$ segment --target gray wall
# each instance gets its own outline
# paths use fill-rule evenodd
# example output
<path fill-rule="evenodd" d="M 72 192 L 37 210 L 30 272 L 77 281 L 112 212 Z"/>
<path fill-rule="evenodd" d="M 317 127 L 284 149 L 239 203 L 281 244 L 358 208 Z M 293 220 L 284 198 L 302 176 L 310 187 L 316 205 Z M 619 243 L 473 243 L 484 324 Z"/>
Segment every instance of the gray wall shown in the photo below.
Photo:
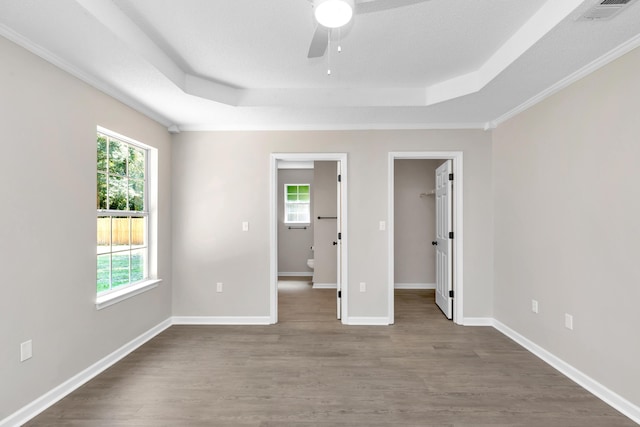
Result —
<path fill-rule="evenodd" d="M 0 36 L 0 128 L 2 132 L 3 153 L 0 157 L 0 199 L 0 247 L 2 296 L 0 303 L 0 421 L 171 316 L 170 222 L 170 138 L 165 128 L 10 42 Z M 96 286 L 96 128 L 97 124 L 159 149 L 159 277 L 164 280 L 157 288 L 99 311 L 95 309 Z M 19 363 L 19 343 L 33 339 L 33 359 Z"/>
<path fill-rule="evenodd" d="M 491 133 L 475 130 L 437 131 L 408 130 L 404 131 L 367 131 L 191 132 L 175 135 L 172 143 L 173 189 L 173 241 L 174 315 L 205 316 L 267 316 L 269 312 L 269 161 L 272 152 L 348 152 L 348 196 L 349 316 L 384 317 L 388 315 L 387 289 L 388 255 L 387 233 L 378 230 L 379 220 L 387 220 L 388 198 L 388 152 L 393 151 L 464 151 L 465 181 L 464 185 L 465 267 L 465 317 L 490 317 L 492 313 L 493 261 L 493 233 L 491 194 Z M 242 233 L 241 221 L 251 221 L 251 231 Z M 225 282 L 225 292 L 215 293 L 215 282 Z M 367 282 L 367 292 L 358 292 L 358 282 Z"/>
<path fill-rule="evenodd" d="M 640 167 L 640 122 L 638 118 L 640 92 L 640 48 L 631 52 L 498 127 L 494 132 L 495 240 L 495 318 L 635 404 L 640 405 L 639 334 L 640 270 L 638 260 L 640 236 Z M 564 328 L 564 313 L 574 315 L 574 331 Z M 539 315 L 531 312 L 531 298 L 539 301 Z"/>
<path fill-rule="evenodd" d="M 435 197 L 432 195 L 420 197 L 420 193 L 428 193 L 435 189 L 435 169 L 440 160 L 410 159 L 399 159 L 394 161 L 394 253 L 395 261 L 394 272 L 396 284 L 406 283 L 417 284 L 435 284 L 435 250 L 431 243 L 435 238 Z"/>
<path fill-rule="evenodd" d="M 278 172 L 278 272 L 291 273 L 297 273 L 304 272 L 310 274 L 314 271 L 307 266 L 307 259 L 314 257 L 310 247 L 313 245 L 314 231 L 312 226 L 313 222 L 314 203 L 312 197 L 311 204 L 311 222 L 306 229 L 289 229 L 289 224 L 284 224 L 284 184 L 311 184 L 311 192 L 313 193 L 315 188 L 314 183 L 314 169 L 280 169 Z M 294 224 L 293 227 L 301 227 Z"/>
<path fill-rule="evenodd" d="M 332 284 L 337 284 L 337 247 L 332 243 L 337 240 L 337 219 L 318 219 L 317 216 L 337 216 L 337 161 L 315 161 L 314 165 L 315 171 L 315 188 L 313 192 L 313 199 L 316 207 L 314 219 L 314 250 L 315 269 L 313 283 Z"/>

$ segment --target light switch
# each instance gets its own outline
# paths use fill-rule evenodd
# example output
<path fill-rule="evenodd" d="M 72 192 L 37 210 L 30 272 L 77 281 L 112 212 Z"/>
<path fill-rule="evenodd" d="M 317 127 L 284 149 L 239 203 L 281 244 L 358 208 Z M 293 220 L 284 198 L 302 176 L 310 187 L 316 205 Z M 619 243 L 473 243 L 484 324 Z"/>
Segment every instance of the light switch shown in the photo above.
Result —
<path fill-rule="evenodd" d="M 565 314 L 565 327 L 568 329 L 573 330 L 573 316 L 569 314 Z"/>
<path fill-rule="evenodd" d="M 242 231 L 246 232 L 249 231 L 249 222 L 245 221 L 243 222 L 242 223 Z"/>
<path fill-rule="evenodd" d="M 386 229 L 386 222 L 384 221 L 380 221 L 379 224 L 379 230 L 381 231 L 385 231 Z"/>
<path fill-rule="evenodd" d="M 20 348 L 21 358 L 20 356 L 20 361 L 23 362 L 31 358 L 33 353 L 32 352 L 32 340 L 28 340 L 28 341 L 21 343 Z"/>

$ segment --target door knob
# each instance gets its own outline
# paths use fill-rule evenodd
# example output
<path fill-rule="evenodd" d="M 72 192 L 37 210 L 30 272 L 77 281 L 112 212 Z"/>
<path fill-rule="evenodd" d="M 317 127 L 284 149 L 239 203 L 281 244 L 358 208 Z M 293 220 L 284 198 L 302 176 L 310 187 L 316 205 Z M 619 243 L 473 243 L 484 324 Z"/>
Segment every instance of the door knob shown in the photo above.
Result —
<path fill-rule="evenodd" d="M 333 245 L 337 245 L 337 242 L 335 241 L 333 241 Z"/>
<path fill-rule="evenodd" d="M 438 244 L 438 242 L 436 241 L 432 241 L 432 245 L 435 246 L 439 245 Z"/>

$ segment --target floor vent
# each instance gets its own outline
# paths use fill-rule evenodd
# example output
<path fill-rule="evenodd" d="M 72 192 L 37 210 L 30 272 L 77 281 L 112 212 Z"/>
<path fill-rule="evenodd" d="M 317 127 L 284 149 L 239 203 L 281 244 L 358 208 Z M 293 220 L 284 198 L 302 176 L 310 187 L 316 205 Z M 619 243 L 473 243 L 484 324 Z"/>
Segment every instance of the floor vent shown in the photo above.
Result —
<path fill-rule="evenodd" d="M 582 15 L 577 20 L 584 21 L 605 20 L 610 19 L 619 13 L 630 4 L 636 0 L 601 0 L 599 3 L 589 9 Z"/>

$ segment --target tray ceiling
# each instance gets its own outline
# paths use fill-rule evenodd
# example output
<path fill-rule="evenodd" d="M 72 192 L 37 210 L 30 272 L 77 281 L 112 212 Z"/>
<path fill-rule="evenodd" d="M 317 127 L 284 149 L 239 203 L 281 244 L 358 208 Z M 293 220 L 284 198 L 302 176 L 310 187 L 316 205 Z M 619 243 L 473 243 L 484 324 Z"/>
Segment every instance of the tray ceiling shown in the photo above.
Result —
<path fill-rule="evenodd" d="M 401 6 L 393 9 L 355 15 L 352 24 L 332 36 L 333 48 L 340 41 L 342 53 L 333 50 L 322 58 L 306 58 L 315 26 L 311 2 L 304 0 L 40 0 L 11 0 L 0 3 L 0 34 L 28 48 L 48 60 L 168 126 L 174 125 L 183 130 L 223 129 L 488 128 L 569 80 L 640 44 L 640 8 L 635 1 L 613 17 L 605 20 L 580 19 L 598 0 L 428 0 L 417 3 L 404 0 L 376 0 Z"/>

